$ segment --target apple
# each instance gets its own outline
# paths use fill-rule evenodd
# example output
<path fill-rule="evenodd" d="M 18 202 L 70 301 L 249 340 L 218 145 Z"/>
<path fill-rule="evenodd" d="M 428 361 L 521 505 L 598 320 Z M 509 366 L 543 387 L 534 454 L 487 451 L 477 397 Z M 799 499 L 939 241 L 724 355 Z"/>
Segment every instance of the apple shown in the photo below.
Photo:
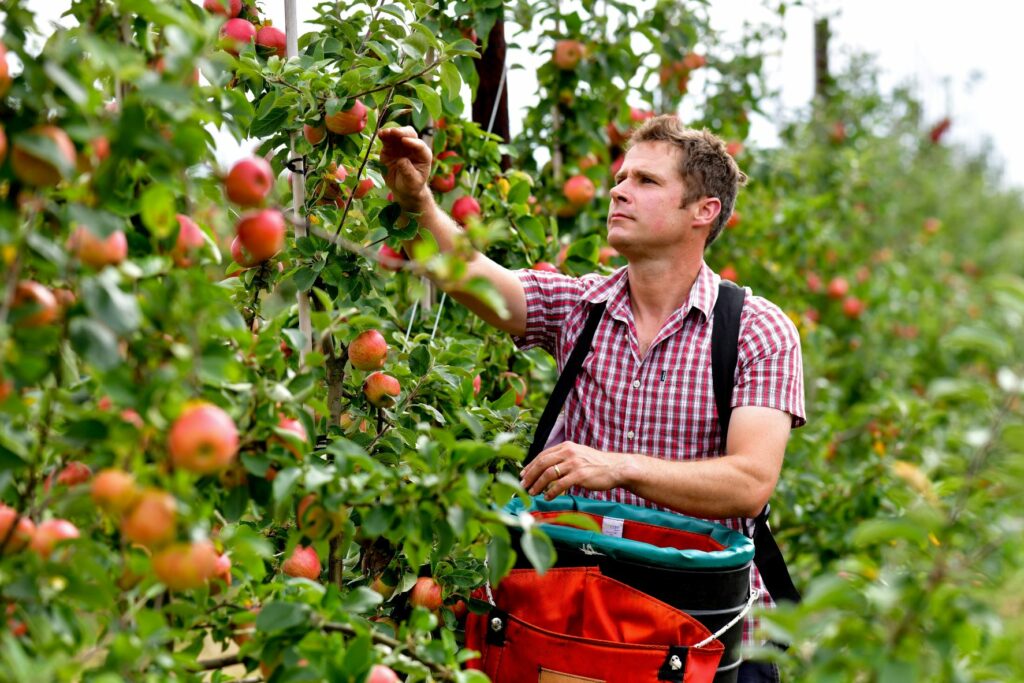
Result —
<path fill-rule="evenodd" d="M 401 270 L 402 265 L 406 260 L 403 254 L 386 244 L 382 244 L 378 250 L 377 255 L 378 261 L 383 268 L 396 272 Z"/>
<path fill-rule="evenodd" d="M 133 475 L 123 470 L 112 468 L 102 470 L 93 478 L 91 488 L 91 498 L 96 505 L 109 514 L 122 514 L 136 502 L 139 494 Z"/>
<path fill-rule="evenodd" d="M 7 52 L 4 44 L 0 41 L 0 97 L 4 96 L 10 87 L 12 80 L 9 73 L 9 68 L 7 62 Z M 0 162 L 2 162 L 2 155 L 0 155 Z"/>
<path fill-rule="evenodd" d="M 246 44 L 254 42 L 257 32 L 255 27 L 248 20 L 239 18 L 229 18 L 222 26 L 220 30 L 220 47 L 231 54 L 237 56 L 239 52 Z"/>
<path fill-rule="evenodd" d="M 237 223 L 236 230 L 241 252 L 247 260 L 253 263 L 260 263 L 269 259 L 277 254 L 284 248 L 286 228 L 284 217 L 278 209 L 264 209 L 244 214 Z"/>
<path fill-rule="evenodd" d="M 515 405 L 519 406 L 525 398 L 527 391 L 527 384 L 524 378 L 513 372 L 503 372 L 499 377 L 501 383 L 507 386 L 506 390 L 510 390 L 514 391 L 515 399 L 514 398 Z"/>
<path fill-rule="evenodd" d="M 8 145 L 6 135 L 2 124 L 0 124 L 0 165 L 2 165 L 7 153 Z"/>
<path fill-rule="evenodd" d="M 371 404 L 379 408 L 385 408 L 394 405 L 396 397 L 400 394 L 401 388 L 398 380 L 390 375 L 378 371 L 370 374 L 364 381 L 363 390 L 366 397 Z"/>
<path fill-rule="evenodd" d="M 567 180 L 563 188 L 563 193 L 569 203 L 575 207 L 580 207 L 584 206 L 592 201 L 596 192 L 594 184 L 586 175 L 576 175 Z"/>
<path fill-rule="evenodd" d="M 230 251 L 233 260 L 237 263 L 247 268 L 257 265 L 257 262 L 244 252 L 239 238 L 236 236 L 232 241 Z M 233 274 L 237 276 L 237 272 Z"/>
<path fill-rule="evenodd" d="M 580 41 L 572 39 L 563 39 L 556 42 L 552 56 L 552 61 L 559 70 L 574 70 L 585 56 L 586 52 L 586 48 Z"/>
<path fill-rule="evenodd" d="M 559 269 L 553 264 L 549 262 L 541 261 L 533 264 L 532 269 L 544 272 L 559 273 Z"/>
<path fill-rule="evenodd" d="M 422 607 L 428 610 L 436 612 L 441 606 L 443 602 L 441 586 L 431 577 L 419 577 L 410 592 L 409 599 L 409 604 L 415 607 Z"/>
<path fill-rule="evenodd" d="M 236 162 L 225 179 L 225 187 L 228 198 L 233 202 L 245 207 L 257 206 L 262 204 L 273 187 L 274 179 L 272 167 L 266 160 L 260 157 L 253 157 Z"/>
<path fill-rule="evenodd" d="M 848 296 L 843 300 L 842 307 L 844 315 L 848 318 L 855 320 L 859 318 L 867 307 L 863 302 L 855 296 Z"/>
<path fill-rule="evenodd" d="M 303 129 L 303 134 L 307 141 L 312 145 L 317 145 L 326 139 L 327 132 L 325 126 L 321 125 L 316 125 L 304 124 Z"/>
<path fill-rule="evenodd" d="M 692 52 L 687 53 L 682 60 L 682 64 L 685 69 L 690 70 L 696 69 L 706 65 L 706 58 L 702 55 Z"/>
<path fill-rule="evenodd" d="M 157 489 L 146 489 L 140 493 L 135 504 L 131 507 L 123 518 L 120 525 L 121 533 L 128 541 L 152 548 L 165 544 L 173 539 L 175 532 L 177 509 L 176 501 L 172 495 Z"/>
<path fill-rule="evenodd" d="M 344 411 L 339 417 L 339 425 L 346 433 L 357 424 L 356 416 L 350 411 Z M 364 433 L 368 430 L 369 424 L 365 417 L 358 420 L 358 431 Z"/>
<path fill-rule="evenodd" d="M 464 167 L 463 163 L 453 162 L 449 165 L 445 160 L 453 157 L 457 159 L 459 158 L 458 153 L 453 150 L 443 150 L 437 157 L 438 162 L 443 162 L 446 168 L 450 168 L 452 173 L 459 174 Z"/>
<path fill-rule="evenodd" d="M 210 541 L 204 540 L 191 543 L 174 543 L 155 553 L 151 561 L 154 574 L 169 590 L 176 591 L 192 590 L 206 584 L 217 575 L 218 554 Z"/>
<path fill-rule="evenodd" d="M 722 268 L 719 274 L 722 279 L 727 280 L 734 282 L 738 282 L 739 277 L 737 271 L 733 265 L 729 264 Z"/>
<path fill-rule="evenodd" d="M 57 320 L 59 312 L 59 306 L 57 300 L 52 291 L 36 281 L 28 280 L 22 280 L 16 286 L 10 309 L 18 312 L 15 324 L 20 327 L 33 328 L 51 324 Z"/>
<path fill-rule="evenodd" d="M 599 249 L 598 260 L 599 264 L 608 265 L 612 259 L 618 257 L 620 254 L 616 249 L 610 246 L 604 246 Z"/>
<path fill-rule="evenodd" d="M 828 297 L 836 300 L 840 300 L 847 296 L 849 289 L 849 284 L 845 278 L 837 276 L 831 279 L 827 286 L 826 292 Z"/>
<path fill-rule="evenodd" d="M 370 178 L 363 178 L 358 184 L 354 192 L 354 196 L 356 199 L 360 199 L 366 196 L 375 186 L 373 180 Z"/>
<path fill-rule="evenodd" d="M 261 609 L 258 605 L 248 606 L 245 612 L 238 612 L 232 617 L 231 622 L 236 629 L 231 637 L 234 642 L 240 646 L 249 641 L 255 631 L 255 619 L 258 615 Z"/>
<path fill-rule="evenodd" d="M 53 484 L 55 478 L 57 485 L 73 486 L 87 482 L 92 476 L 92 471 L 86 464 L 79 461 L 71 461 L 58 473 L 51 473 L 46 479 L 44 483 L 44 490 L 49 491 Z"/>
<path fill-rule="evenodd" d="M 609 171 L 613 176 L 618 173 L 619 170 L 624 162 L 624 155 L 620 153 L 612 162 L 610 166 Z"/>
<path fill-rule="evenodd" d="M 320 561 L 314 547 L 298 545 L 287 559 L 281 565 L 282 571 L 288 576 L 305 578 L 314 581 L 319 579 L 321 572 Z"/>
<path fill-rule="evenodd" d="M 339 534 L 343 530 L 344 516 L 338 513 L 333 513 L 324 506 L 316 493 L 309 493 L 299 501 L 296 512 L 296 520 L 298 528 L 309 538 L 314 540 L 331 538 Z"/>
<path fill-rule="evenodd" d="M 948 117 L 944 117 L 929 130 L 929 137 L 932 143 L 936 144 L 940 142 L 943 136 L 947 133 L 951 126 L 951 119 Z"/>
<path fill-rule="evenodd" d="M 400 683 L 400 679 L 396 673 L 389 667 L 381 664 L 375 664 L 372 668 L 366 680 L 366 683 Z"/>
<path fill-rule="evenodd" d="M 114 231 L 105 238 L 98 237 L 88 228 L 84 226 L 79 226 L 69 239 L 67 247 L 81 262 L 96 269 L 100 269 L 108 265 L 116 265 L 122 262 L 127 256 L 128 247 L 125 233 L 120 230 Z"/>
<path fill-rule="evenodd" d="M 229 18 L 237 17 L 240 13 L 242 8 L 242 0 L 204 0 L 203 5 L 204 9 L 212 13 L 222 15 Z"/>
<path fill-rule="evenodd" d="M 308 435 L 301 421 L 280 414 L 277 428 L 295 435 L 305 444 L 308 440 Z M 292 453 L 297 460 L 303 459 L 304 454 L 302 449 L 293 443 L 275 435 L 269 440 L 275 443 L 279 443 Z"/>
<path fill-rule="evenodd" d="M 824 284 L 821 278 L 817 273 L 811 271 L 806 274 L 805 280 L 808 290 L 812 293 L 818 293 L 822 291 L 824 287 Z"/>
<path fill-rule="evenodd" d="M 482 382 L 481 375 L 477 373 L 474 377 L 472 381 L 473 393 L 475 397 L 481 392 Z"/>
<path fill-rule="evenodd" d="M 350 344 L 348 350 L 349 361 L 356 369 L 366 371 L 378 370 L 383 367 L 388 351 L 388 345 L 382 334 L 376 330 L 368 330 L 359 334 Z"/>
<path fill-rule="evenodd" d="M 468 195 L 459 198 L 453 203 L 451 213 L 452 218 L 461 225 L 465 226 L 472 215 L 478 218 L 481 216 L 481 207 L 478 201 L 473 197 Z"/>
<path fill-rule="evenodd" d="M 38 157 L 23 147 L 16 138 L 12 146 L 11 163 L 15 175 L 25 184 L 40 187 L 56 185 L 63 177 L 63 169 L 59 168 L 49 161 Z M 75 147 L 68 135 L 61 129 L 52 125 L 41 125 L 28 130 L 28 134 L 47 138 L 56 146 L 59 155 L 65 160 L 68 168 L 75 168 L 77 157 Z"/>
<path fill-rule="evenodd" d="M 832 123 L 829 132 L 829 139 L 834 144 L 839 144 L 846 140 L 847 135 L 845 125 L 842 121 L 837 121 Z"/>
<path fill-rule="evenodd" d="M 193 258 L 195 254 L 204 244 L 206 240 L 203 231 L 190 217 L 177 213 L 176 217 L 179 225 L 179 229 L 175 244 L 171 252 L 172 257 L 176 265 L 180 267 L 188 267 L 194 263 Z"/>
<path fill-rule="evenodd" d="M 23 622 L 13 617 L 16 612 L 16 606 L 13 602 L 6 605 L 7 626 L 12 636 L 19 638 L 25 636 L 28 631 L 27 625 Z"/>
<path fill-rule="evenodd" d="M 740 224 L 742 217 L 740 212 L 734 210 L 727 221 L 725 227 L 728 228 L 733 228 Z"/>
<path fill-rule="evenodd" d="M 456 184 L 456 175 L 453 171 L 447 174 L 438 174 L 433 176 L 430 181 L 430 187 L 435 191 L 442 194 L 449 192 L 455 188 Z"/>
<path fill-rule="evenodd" d="M 316 192 L 321 195 L 324 199 L 333 200 L 337 198 L 341 195 L 341 187 L 347 178 L 349 173 L 347 167 L 338 165 L 332 162 L 326 169 L 322 180 L 317 185 Z"/>
<path fill-rule="evenodd" d="M 332 115 L 327 116 L 325 120 L 326 128 L 333 133 L 341 135 L 348 135 L 361 132 L 365 127 L 367 123 L 368 113 L 368 109 L 358 98 L 353 105 L 349 109 L 339 111 Z"/>
<path fill-rule="evenodd" d="M 234 420 L 222 409 L 212 404 L 200 402 L 189 405 L 173 423 L 168 436 L 168 449 L 173 466 L 200 474 L 212 474 L 227 468 L 234 460 L 237 454 L 239 442 L 238 432 Z"/>
<path fill-rule="evenodd" d="M 64 519 L 49 519 L 39 524 L 30 542 L 30 548 L 43 558 L 49 558 L 57 544 L 62 541 L 80 538 L 80 532 L 74 524 Z"/>
<path fill-rule="evenodd" d="M 272 26 L 264 26 L 257 31 L 255 39 L 258 48 L 262 48 L 261 52 L 264 52 L 270 55 L 276 54 L 280 59 L 286 59 L 286 34 L 279 29 Z"/>
<path fill-rule="evenodd" d="M 17 552 L 30 543 L 37 528 L 28 517 L 20 516 L 16 510 L 0 502 L 0 556 L 5 552 Z M 14 523 L 17 518 L 17 525 L 12 533 L 11 528 Z"/>
<path fill-rule="evenodd" d="M 219 483 L 226 488 L 230 489 L 245 485 L 248 480 L 248 473 L 245 467 L 240 461 L 236 460 L 233 464 L 219 473 L 218 478 Z"/>
<path fill-rule="evenodd" d="M 923 231 L 927 234 L 934 234 L 938 233 L 942 226 L 942 221 L 936 217 L 929 217 L 924 220 L 922 227 Z"/>
<path fill-rule="evenodd" d="M 214 566 L 214 573 L 210 580 L 222 581 L 225 585 L 230 586 L 232 582 L 232 578 L 231 571 L 232 565 L 230 557 L 227 553 L 222 553 L 217 555 Z"/>
<path fill-rule="evenodd" d="M 731 141 L 726 144 L 726 151 L 730 156 L 735 157 L 740 155 L 744 151 L 744 146 L 742 142 L 738 141 Z"/>

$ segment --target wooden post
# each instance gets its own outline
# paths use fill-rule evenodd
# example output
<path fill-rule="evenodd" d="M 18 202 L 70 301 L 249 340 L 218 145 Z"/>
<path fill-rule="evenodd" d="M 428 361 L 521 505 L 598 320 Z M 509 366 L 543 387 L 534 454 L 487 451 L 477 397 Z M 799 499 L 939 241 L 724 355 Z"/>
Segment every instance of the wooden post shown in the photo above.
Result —
<path fill-rule="evenodd" d="M 829 72 L 828 51 L 828 45 L 830 37 L 829 22 L 827 18 L 820 18 L 815 21 L 814 28 L 814 53 L 815 75 L 815 98 L 825 103 L 830 99 L 831 79 Z"/>
<path fill-rule="evenodd" d="M 302 165 L 302 173 L 293 173 L 291 178 L 293 197 L 292 207 L 293 211 L 295 236 L 299 238 L 307 236 L 304 210 L 305 194 L 305 161 Z M 300 330 L 305 337 L 305 343 L 300 352 L 300 364 L 304 366 L 306 354 L 312 350 L 313 337 L 311 323 L 309 299 L 306 292 L 299 291 L 296 295 L 297 300 Z M 286 51 L 287 58 L 297 57 L 297 40 L 299 30 L 297 16 L 296 0 L 285 0 Z M 290 158 L 296 159 L 296 144 L 298 133 L 293 131 L 290 138 Z"/>
<path fill-rule="evenodd" d="M 476 97 L 472 104 L 472 120 L 487 130 L 500 136 L 505 143 L 510 143 L 510 128 L 506 79 L 506 61 L 507 45 L 505 37 L 503 17 L 499 17 L 490 31 L 487 43 L 487 48 L 475 65 L 479 80 Z M 507 171 L 511 164 L 509 156 L 503 154 L 501 164 L 503 169 Z"/>

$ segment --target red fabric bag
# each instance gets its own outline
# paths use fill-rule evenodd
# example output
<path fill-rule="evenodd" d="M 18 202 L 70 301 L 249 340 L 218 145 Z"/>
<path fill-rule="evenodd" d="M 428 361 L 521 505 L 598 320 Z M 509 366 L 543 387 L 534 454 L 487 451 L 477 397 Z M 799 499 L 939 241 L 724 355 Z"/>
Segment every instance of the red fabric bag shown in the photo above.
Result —
<path fill-rule="evenodd" d="M 706 627 L 686 613 L 614 579 L 604 576 L 597 567 L 567 567 L 550 569 L 542 576 L 529 569 L 513 570 L 493 592 L 495 605 L 489 613 L 468 615 L 466 646 L 482 653 L 470 666 L 484 672 L 496 683 L 640 683 L 666 681 L 681 683 L 712 683 L 725 647 L 716 639 L 698 648 L 693 646 L 712 636 Z"/>

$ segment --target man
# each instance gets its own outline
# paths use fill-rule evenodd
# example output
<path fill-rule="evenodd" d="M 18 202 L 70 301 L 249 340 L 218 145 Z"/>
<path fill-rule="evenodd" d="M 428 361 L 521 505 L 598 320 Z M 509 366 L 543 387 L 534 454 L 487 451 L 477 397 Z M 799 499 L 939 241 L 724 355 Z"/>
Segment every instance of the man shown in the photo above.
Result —
<path fill-rule="evenodd" d="M 747 180 L 718 138 L 705 131 L 686 130 L 674 116 L 659 116 L 644 123 L 634 134 L 610 194 L 608 241 L 629 263 L 610 276 L 571 277 L 532 270 L 512 272 L 479 253 L 470 261 L 468 275 L 486 277 L 506 300 L 509 316 L 502 319 L 476 298 L 454 290 L 450 293 L 489 323 L 513 335 L 519 347 L 543 346 L 564 366 L 593 303 L 608 302 L 590 353 L 565 404 L 565 441 L 542 452 L 522 471 L 522 484 L 533 496 L 544 492 L 549 499 L 566 492 L 606 500 L 669 509 L 743 530 L 769 499 L 779 476 L 790 429 L 804 424 L 803 385 L 799 337 L 791 321 L 777 306 L 760 297 L 747 296 L 742 313 L 737 369 L 728 442 L 722 453 L 711 375 L 711 321 L 720 279 L 703 261 L 703 251 L 718 236 L 732 212 L 738 188 Z M 397 201 L 433 234 L 442 250 L 450 249 L 460 228 L 436 206 L 428 187 L 431 152 L 410 128 L 381 130 L 386 180 Z M 773 666 L 744 662 L 739 681 L 778 680 Z M 743 642 L 750 643 L 755 623 L 748 617 Z M 754 569 L 754 587 L 764 587 Z"/>

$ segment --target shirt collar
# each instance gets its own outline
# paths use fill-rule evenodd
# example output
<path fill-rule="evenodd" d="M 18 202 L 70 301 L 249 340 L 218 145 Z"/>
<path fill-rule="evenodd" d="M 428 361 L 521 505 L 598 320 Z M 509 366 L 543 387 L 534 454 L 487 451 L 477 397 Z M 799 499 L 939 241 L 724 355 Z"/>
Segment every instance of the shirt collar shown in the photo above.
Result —
<path fill-rule="evenodd" d="M 610 314 L 624 307 L 628 309 L 628 267 L 621 267 L 596 286 L 586 291 L 581 298 L 592 304 L 607 302 Z M 703 262 L 692 287 L 687 301 L 682 308 L 683 313 L 695 308 L 703 314 L 703 323 L 709 320 L 717 298 L 720 277 Z"/>

